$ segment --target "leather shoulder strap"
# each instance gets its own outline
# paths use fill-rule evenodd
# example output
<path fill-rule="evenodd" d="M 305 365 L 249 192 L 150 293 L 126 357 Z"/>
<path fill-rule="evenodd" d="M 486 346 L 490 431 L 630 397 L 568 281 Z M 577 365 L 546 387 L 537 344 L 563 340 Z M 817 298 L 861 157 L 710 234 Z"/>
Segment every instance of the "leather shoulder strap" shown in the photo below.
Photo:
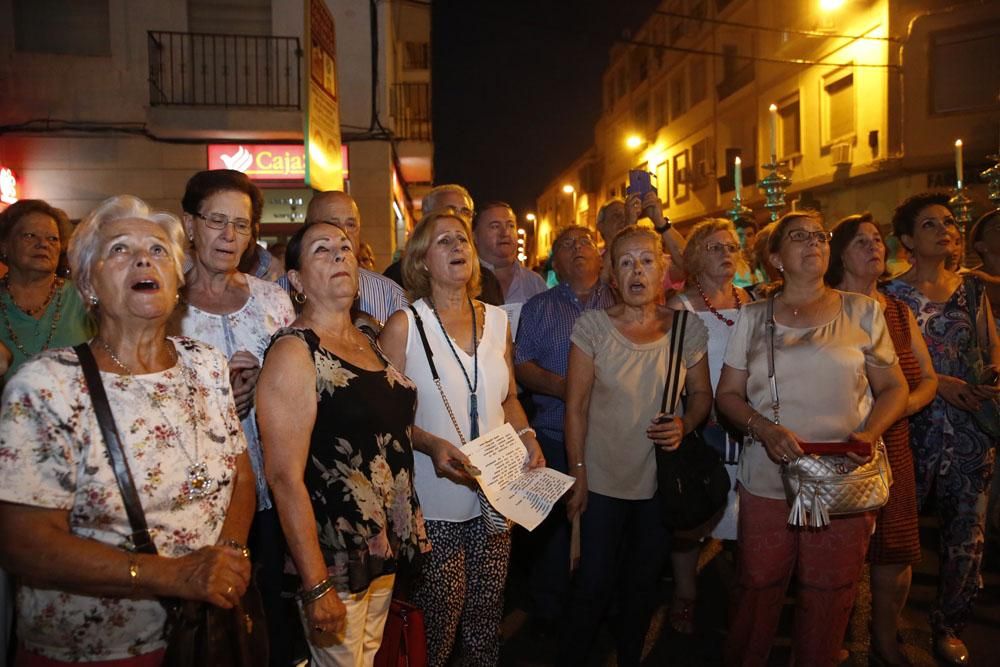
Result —
<path fill-rule="evenodd" d="M 88 344 L 83 342 L 73 348 L 79 358 L 94 410 L 107 448 L 114 473 L 118 484 L 133 533 L 132 539 L 136 552 L 157 555 L 157 550 L 149 533 L 143 509 L 125 456 L 96 361 Z"/>

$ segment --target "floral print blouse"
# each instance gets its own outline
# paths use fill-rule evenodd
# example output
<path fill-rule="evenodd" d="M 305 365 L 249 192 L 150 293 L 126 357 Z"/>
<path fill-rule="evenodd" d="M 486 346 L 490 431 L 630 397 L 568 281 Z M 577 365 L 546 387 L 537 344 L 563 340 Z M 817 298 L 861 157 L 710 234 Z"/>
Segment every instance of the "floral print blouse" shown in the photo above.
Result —
<path fill-rule="evenodd" d="M 174 367 L 161 372 L 132 377 L 102 372 L 102 380 L 155 545 L 161 556 L 178 557 L 217 542 L 229 506 L 237 458 L 247 448 L 230 389 L 226 359 L 213 348 L 186 338 L 171 338 L 180 359 Z M 58 348 L 44 353 L 24 364 L 5 387 L 0 418 L 0 501 L 68 511 L 70 531 L 77 536 L 131 551 L 131 529 L 77 356 L 71 348 Z M 148 653 L 164 647 L 165 610 L 158 600 L 91 597 L 23 584 L 17 589 L 18 634 L 29 651 L 61 661 L 113 660 Z M 193 463 L 202 463 L 213 482 L 207 494 L 191 499 L 188 472 Z"/>
<path fill-rule="evenodd" d="M 413 457 L 410 434 L 415 412 L 416 386 L 387 361 L 373 343 L 374 348 L 386 367 L 375 372 L 354 366 L 321 346 L 313 330 L 289 328 L 276 332 L 274 340 L 292 334 L 308 344 L 316 367 L 317 412 L 304 477 L 316 520 L 321 551 L 339 592 L 362 592 L 375 578 L 395 571 L 397 559 L 410 559 L 430 548 L 413 483 Z"/>
<path fill-rule="evenodd" d="M 289 325 L 295 317 L 289 297 L 282 288 L 275 284 L 244 274 L 250 291 L 250 296 L 241 308 L 231 313 L 222 315 L 207 312 L 182 301 L 174 312 L 169 327 L 171 333 L 186 336 L 216 347 L 230 359 L 235 352 L 243 350 L 251 353 L 261 362 L 272 334 L 280 328 Z M 256 482 L 258 511 L 272 507 L 263 469 L 263 456 L 254 412 L 252 409 L 242 421 Z"/>

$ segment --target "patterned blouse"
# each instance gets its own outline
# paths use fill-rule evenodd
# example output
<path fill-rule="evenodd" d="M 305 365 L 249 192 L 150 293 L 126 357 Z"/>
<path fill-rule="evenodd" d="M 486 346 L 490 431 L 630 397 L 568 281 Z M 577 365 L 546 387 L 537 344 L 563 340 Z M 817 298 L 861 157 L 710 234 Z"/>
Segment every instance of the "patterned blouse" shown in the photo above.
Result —
<path fill-rule="evenodd" d="M 190 339 L 172 337 L 180 363 L 161 372 L 131 377 L 102 372 L 103 383 L 154 542 L 161 556 L 178 557 L 217 542 L 231 498 L 236 459 L 247 448 L 232 397 L 225 358 L 214 349 Z M 5 388 L 0 419 L 0 501 L 67 511 L 72 534 L 131 551 L 131 529 L 77 357 L 70 347 L 48 351 L 24 364 Z M 147 653 L 163 648 L 164 609 L 158 600 L 95 597 L 21 585 L 17 591 L 18 634 L 30 651 L 52 659 L 67 661 L 114 660 Z M 206 465 L 206 474 L 213 480 L 207 493 L 191 498 L 188 471 L 195 462 Z"/>
<path fill-rule="evenodd" d="M 280 287 L 275 284 L 244 274 L 250 291 L 250 296 L 241 308 L 234 312 L 223 315 L 206 312 L 192 305 L 181 302 L 173 314 L 169 327 L 170 333 L 189 337 L 216 347 L 229 359 L 238 351 L 248 351 L 261 362 L 272 334 L 280 328 L 289 325 L 294 318 L 294 312 L 288 296 Z M 263 468 L 263 456 L 254 412 L 252 409 L 242 422 L 252 466 L 256 480 L 258 510 L 270 509 L 271 503 Z"/>
<path fill-rule="evenodd" d="M 316 520 L 320 545 L 330 575 L 334 577 L 338 592 L 363 592 L 374 578 L 394 572 L 398 558 L 410 559 L 430 549 L 423 518 L 413 486 L 413 454 L 409 435 L 415 414 L 416 386 L 375 350 L 385 365 L 384 370 L 370 371 L 352 365 L 321 346 L 318 336 L 310 329 L 285 328 L 275 333 L 274 340 L 293 335 L 304 341 L 311 350 L 316 369 L 317 412 L 304 477 Z"/>

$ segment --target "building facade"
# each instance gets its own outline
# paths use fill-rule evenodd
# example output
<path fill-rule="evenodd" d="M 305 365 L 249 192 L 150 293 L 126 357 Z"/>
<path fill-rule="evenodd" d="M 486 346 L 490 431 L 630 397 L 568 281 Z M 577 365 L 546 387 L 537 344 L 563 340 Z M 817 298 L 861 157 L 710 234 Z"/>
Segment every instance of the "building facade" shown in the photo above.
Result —
<path fill-rule="evenodd" d="M 733 205 L 736 156 L 742 158 L 742 200 L 762 222 L 769 217 L 756 184 L 765 174 L 772 150 L 770 105 L 774 104 L 774 152 L 791 184 L 787 196 L 789 206 L 819 208 L 829 221 L 866 209 L 885 225 L 897 201 L 922 190 L 955 187 L 955 139 L 963 139 L 966 178 L 978 211 L 987 205 L 985 186 L 973 177 L 992 163 L 986 156 L 997 153 L 1000 136 L 1000 73 L 992 65 L 1000 54 L 1000 2 L 917 0 L 847 0 L 832 10 L 818 0 L 665 0 L 628 42 L 615 44 L 602 82 L 603 112 L 595 128 L 592 165 L 586 166 L 592 188 L 577 196 L 592 210 L 611 198 L 625 196 L 630 168 L 654 173 L 666 214 L 683 227 L 707 215 L 721 215 Z M 540 209 L 568 182 L 581 182 L 581 165 L 574 163 L 551 182 L 537 202 Z"/>
<path fill-rule="evenodd" d="M 288 236 L 301 222 L 313 191 L 304 182 L 303 130 L 307 103 L 305 28 L 308 0 L 0 0 L 0 165 L 16 178 L 18 197 L 46 199 L 78 219 L 110 194 L 133 193 L 159 208 L 178 212 L 185 182 L 197 170 L 228 166 L 245 170 L 265 191 L 262 238 L 273 241 Z M 324 0 L 335 21 L 337 80 L 346 189 L 358 200 L 365 224 L 362 235 L 375 248 L 377 264 L 386 265 L 412 219 L 421 184 L 432 181 L 429 83 L 430 7 L 395 1 Z"/>

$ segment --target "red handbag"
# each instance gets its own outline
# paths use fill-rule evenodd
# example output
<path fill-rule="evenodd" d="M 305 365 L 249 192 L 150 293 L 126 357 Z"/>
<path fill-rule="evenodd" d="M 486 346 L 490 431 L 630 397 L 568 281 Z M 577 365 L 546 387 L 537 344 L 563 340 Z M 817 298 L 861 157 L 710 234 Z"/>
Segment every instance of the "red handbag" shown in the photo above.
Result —
<path fill-rule="evenodd" d="M 382 642 L 374 660 L 374 667 L 427 667 L 427 651 L 423 612 L 418 607 L 398 599 L 392 599 L 383 634 Z"/>

